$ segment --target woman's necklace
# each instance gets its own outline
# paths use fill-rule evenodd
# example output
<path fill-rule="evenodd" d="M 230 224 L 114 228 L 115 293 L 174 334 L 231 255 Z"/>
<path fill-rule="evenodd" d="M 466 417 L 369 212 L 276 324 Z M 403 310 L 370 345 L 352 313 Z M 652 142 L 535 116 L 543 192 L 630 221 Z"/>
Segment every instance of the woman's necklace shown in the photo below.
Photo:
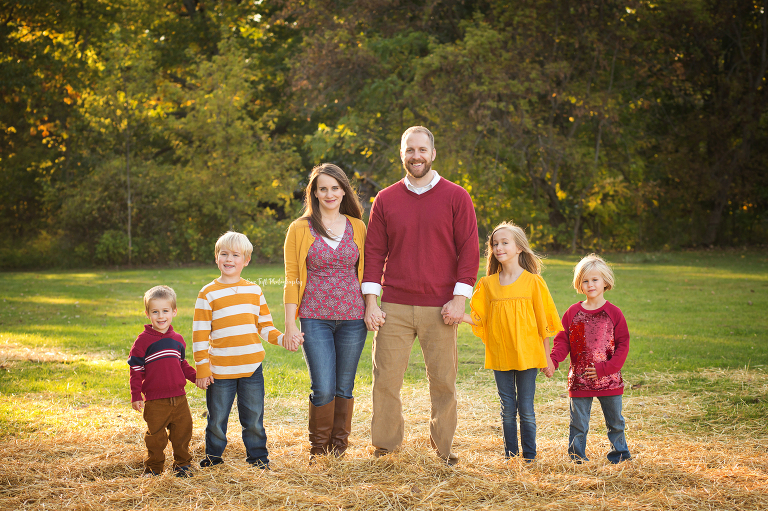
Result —
<path fill-rule="evenodd" d="M 328 223 L 327 224 L 325 220 L 322 221 L 323 225 L 328 232 L 333 236 L 338 236 L 334 230 L 329 226 L 332 226 L 338 221 L 341 216 L 339 213 L 335 219 Z"/>

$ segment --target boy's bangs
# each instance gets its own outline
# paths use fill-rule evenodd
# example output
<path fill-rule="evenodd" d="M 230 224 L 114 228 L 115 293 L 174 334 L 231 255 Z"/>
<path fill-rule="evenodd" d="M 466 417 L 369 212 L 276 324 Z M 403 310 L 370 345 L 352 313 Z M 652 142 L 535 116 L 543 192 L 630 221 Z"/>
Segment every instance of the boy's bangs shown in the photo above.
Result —
<path fill-rule="evenodd" d="M 228 250 L 240 253 L 249 258 L 253 250 L 253 246 L 246 236 L 244 234 L 230 231 L 221 236 L 217 241 L 215 247 L 215 255 L 217 256 L 223 250 Z"/>

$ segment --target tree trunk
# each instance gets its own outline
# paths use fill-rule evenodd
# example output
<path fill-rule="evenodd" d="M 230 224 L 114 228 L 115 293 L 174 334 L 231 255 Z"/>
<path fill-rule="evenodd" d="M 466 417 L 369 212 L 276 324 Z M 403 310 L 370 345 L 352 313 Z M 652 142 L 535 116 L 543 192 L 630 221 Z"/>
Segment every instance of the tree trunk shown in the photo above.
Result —
<path fill-rule="evenodd" d="M 132 225 L 131 221 L 132 213 L 132 200 L 131 193 L 130 170 L 130 121 L 128 95 L 124 73 L 122 77 L 123 82 L 123 86 L 126 96 L 125 112 L 126 116 L 125 143 L 125 162 L 127 185 L 127 224 L 128 246 L 128 266 L 132 266 Z"/>

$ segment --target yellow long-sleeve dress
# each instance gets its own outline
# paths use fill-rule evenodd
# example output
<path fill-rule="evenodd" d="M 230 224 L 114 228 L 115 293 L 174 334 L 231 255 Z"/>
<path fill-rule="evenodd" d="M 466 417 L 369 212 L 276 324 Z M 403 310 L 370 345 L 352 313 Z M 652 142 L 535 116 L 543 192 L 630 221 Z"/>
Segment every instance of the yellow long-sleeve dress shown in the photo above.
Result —
<path fill-rule="evenodd" d="M 524 271 L 513 284 L 502 286 L 499 281 L 499 273 L 481 278 L 471 299 L 471 316 L 476 326 L 472 327 L 473 333 L 482 340 L 486 347 L 485 368 L 502 371 L 542 368 L 547 366 L 543 343 L 543 339 L 554 335 L 563 329 L 556 307 L 543 277 Z"/>

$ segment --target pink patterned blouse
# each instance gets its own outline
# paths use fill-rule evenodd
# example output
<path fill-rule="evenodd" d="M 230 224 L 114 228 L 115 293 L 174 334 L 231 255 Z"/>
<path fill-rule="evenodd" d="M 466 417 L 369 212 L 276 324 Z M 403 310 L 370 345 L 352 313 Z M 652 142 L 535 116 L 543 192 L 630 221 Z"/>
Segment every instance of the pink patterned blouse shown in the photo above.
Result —
<path fill-rule="evenodd" d="M 303 318 L 331 320 L 356 320 L 364 318 L 365 308 L 356 266 L 359 256 L 359 249 L 354 242 L 352 225 L 347 219 L 345 231 L 336 249 L 331 248 L 309 223 L 310 234 L 316 239 L 309 248 L 307 256 L 307 285 L 299 309 L 299 316 Z"/>

